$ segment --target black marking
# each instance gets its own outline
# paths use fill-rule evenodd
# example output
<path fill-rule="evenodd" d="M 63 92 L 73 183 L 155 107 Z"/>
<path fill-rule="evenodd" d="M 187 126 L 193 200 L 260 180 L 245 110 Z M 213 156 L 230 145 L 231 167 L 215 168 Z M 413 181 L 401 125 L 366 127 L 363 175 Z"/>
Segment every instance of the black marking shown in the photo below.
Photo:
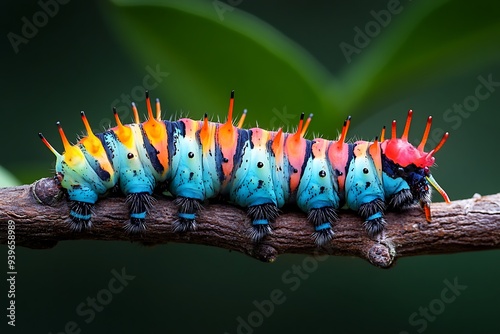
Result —
<path fill-rule="evenodd" d="M 144 147 L 146 151 L 146 154 L 156 172 L 162 174 L 166 166 L 163 166 L 158 158 L 158 154 L 160 153 L 151 143 L 144 130 L 142 125 L 140 125 L 142 135 L 144 144 Z M 167 136 L 170 137 L 168 134 L 167 132 Z"/>

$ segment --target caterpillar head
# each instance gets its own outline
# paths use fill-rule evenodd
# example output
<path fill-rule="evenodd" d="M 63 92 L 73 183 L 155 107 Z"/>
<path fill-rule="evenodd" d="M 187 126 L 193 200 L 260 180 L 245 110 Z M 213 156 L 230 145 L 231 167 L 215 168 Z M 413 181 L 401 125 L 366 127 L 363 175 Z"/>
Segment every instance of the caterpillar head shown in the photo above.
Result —
<path fill-rule="evenodd" d="M 396 175 L 402 178 L 408 183 L 412 195 L 415 200 L 419 200 L 425 211 L 427 220 L 430 221 L 430 191 L 429 184 L 433 186 L 442 196 L 447 203 L 451 202 L 445 191 L 441 188 L 431 174 L 430 167 L 434 165 L 435 161 L 434 154 L 439 151 L 446 141 L 449 135 L 448 132 L 444 134 L 441 140 L 435 148 L 429 152 L 425 152 L 424 149 L 430 130 L 433 118 L 429 116 L 421 143 L 416 147 L 408 142 L 408 135 L 413 112 L 409 109 L 404 131 L 401 138 L 397 138 L 396 131 L 396 121 L 392 121 L 392 134 L 391 139 L 384 140 L 382 132 L 382 142 L 381 146 L 383 154 L 395 165 L 392 168 Z"/>

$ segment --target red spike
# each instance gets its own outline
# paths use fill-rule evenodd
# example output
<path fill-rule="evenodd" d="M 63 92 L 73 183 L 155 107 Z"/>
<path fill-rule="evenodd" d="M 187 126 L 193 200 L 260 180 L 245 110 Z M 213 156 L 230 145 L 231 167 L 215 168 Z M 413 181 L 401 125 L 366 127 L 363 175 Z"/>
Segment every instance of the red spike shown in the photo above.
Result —
<path fill-rule="evenodd" d="M 393 120 L 392 123 L 392 130 L 391 137 L 392 139 L 396 139 L 397 138 L 396 127 L 396 120 Z"/>
<path fill-rule="evenodd" d="M 443 136 L 439 143 L 438 143 L 436 147 L 433 151 L 433 154 L 437 153 L 442 147 L 448 138 L 449 137 L 449 133 L 447 131 Z"/>
<path fill-rule="evenodd" d="M 401 138 L 402 140 L 407 141 L 408 139 L 409 131 L 412 118 L 413 111 L 409 109 L 405 126 L 404 131 Z"/>
<path fill-rule="evenodd" d="M 228 115 L 226 123 L 232 125 L 232 118 L 234 103 L 234 90 L 232 90 L 231 93 L 229 104 Z"/>
<path fill-rule="evenodd" d="M 432 122 L 432 116 L 429 116 L 427 120 L 426 128 L 425 128 L 423 136 L 421 141 L 417 148 L 419 151 L 423 152 L 424 150 L 425 145 L 427 141 L 431 126 Z"/>
<path fill-rule="evenodd" d="M 297 133 L 296 131 L 295 136 L 299 136 L 299 138 L 302 138 L 302 132 L 304 121 L 304 113 L 301 113 L 301 115 L 298 126 Z"/>
<path fill-rule="evenodd" d="M 283 133 L 281 127 L 276 134 L 273 140 L 272 145 L 272 149 L 275 154 L 282 148 L 280 145 L 280 141 L 281 143 Z"/>
<path fill-rule="evenodd" d="M 338 141 L 341 144 L 343 144 L 345 141 L 350 123 L 351 117 L 352 116 L 348 116 L 348 117 L 344 122 L 341 134 L 340 135 Z"/>

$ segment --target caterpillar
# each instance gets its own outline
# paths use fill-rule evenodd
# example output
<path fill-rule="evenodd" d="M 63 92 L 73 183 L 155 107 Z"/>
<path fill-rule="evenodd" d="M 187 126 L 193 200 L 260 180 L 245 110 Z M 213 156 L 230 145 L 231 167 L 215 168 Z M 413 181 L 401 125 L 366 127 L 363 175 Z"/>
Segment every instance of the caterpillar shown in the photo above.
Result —
<path fill-rule="evenodd" d="M 153 194 L 157 189 L 166 190 L 175 197 L 174 202 L 178 209 L 177 218 L 172 224 L 173 230 L 180 233 L 196 230 L 196 219 L 206 199 L 222 196 L 230 202 L 246 209 L 250 221 L 249 236 L 256 243 L 271 233 L 281 207 L 288 203 L 293 203 L 306 213 L 314 241 L 319 245 L 327 244 L 334 235 L 332 227 L 338 217 L 338 209 L 345 208 L 357 211 L 369 236 L 374 237 L 382 232 L 386 224 L 384 210 L 401 210 L 419 204 L 424 208 L 426 219 L 430 221 L 431 184 L 448 203 L 448 196 L 435 180 L 429 169 L 436 162 L 434 157 L 450 135 L 446 132 L 435 148 L 429 152 L 424 152 L 433 117 L 428 117 L 421 143 L 416 147 L 407 141 L 413 112 L 408 112 L 403 134 L 398 138 L 396 132 L 396 121 L 392 122 L 390 139 L 385 139 L 385 126 L 376 140 L 348 142 L 346 138 L 351 118 L 345 120 L 337 141 L 320 138 L 310 140 L 303 138 L 312 116 L 305 120 L 302 112 L 296 132 L 270 131 L 258 128 L 242 129 L 245 111 L 237 126 L 233 125 L 234 90 L 230 94 L 228 117 L 225 123 L 210 122 L 206 113 L 201 121 L 184 118 L 174 121 L 162 120 L 160 102 L 156 99 L 156 116 L 153 112 L 149 95 L 146 90 L 147 121 L 140 122 L 136 105 L 132 104 L 134 123 L 123 126 L 114 108 L 114 115 L 117 125 L 101 133 L 94 134 L 83 110 L 81 116 L 87 134 L 74 145 L 70 144 L 59 122 L 57 126 L 65 151 L 59 154 L 40 132 L 40 139 L 56 157 L 55 172 L 60 186 L 66 193 L 70 203 L 70 227 L 77 231 L 91 229 L 93 206 L 100 197 L 117 188 L 126 196 L 129 209 L 129 218 L 124 227 L 130 233 L 143 232 L 146 228 L 146 214 L 153 206 Z"/>

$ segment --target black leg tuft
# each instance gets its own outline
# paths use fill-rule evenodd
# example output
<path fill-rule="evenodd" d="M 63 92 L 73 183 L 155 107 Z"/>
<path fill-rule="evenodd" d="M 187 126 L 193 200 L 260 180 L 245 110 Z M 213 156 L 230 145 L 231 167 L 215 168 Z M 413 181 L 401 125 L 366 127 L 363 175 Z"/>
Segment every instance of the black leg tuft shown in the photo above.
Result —
<path fill-rule="evenodd" d="M 147 213 L 154 203 L 154 199 L 149 193 L 143 192 L 141 193 L 132 193 L 127 195 L 126 200 L 129 206 L 130 218 L 127 222 L 124 228 L 127 232 L 133 234 L 142 232 L 146 230 L 146 220 L 145 220 Z"/>
<path fill-rule="evenodd" d="M 315 231 L 312 235 L 315 242 L 318 246 L 324 245 L 330 241 L 333 237 L 334 233 L 332 229 L 332 225 L 338 218 L 334 208 L 332 207 L 323 207 L 321 208 L 311 209 L 308 214 L 308 220 L 314 227 Z"/>
<path fill-rule="evenodd" d="M 199 200 L 191 198 L 183 197 L 177 197 L 174 202 L 178 208 L 178 219 L 173 222 L 172 227 L 173 231 L 178 233 L 183 232 L 193 231 L 197 229 L 196 218 L 196 213 L 203 208 Z"/>
<path fill-rule="evenodd" d="M 82 231 L 89 230 L 92 226 L 91 218 L 93 205 L 94 204 L 76 201 L 71 201 L 70 208 L 71 208 L 70 213 L 70 221 L 69 225 L 70 229 L 76 232 L 80 232 Z"/>
<path fill-rule="evenodd" d="M 415 201 L 411 192 L 409 189 L 404 189 L 399 192 L 393 195 L 389 200 L 389 205 L 390 209 L 395 210 L 397 211 L 406 209 L 414 205 Z"/>
<path fill-rule="evenodd" d="M 384 230 L 386 223 L 386 222 L 383 217 L 378 217 L 380 218 L 376 218 L 369 220 L 364 221 L 364 226 L 369 236 L 372 237 L 376 236 Z"/>
<path fill-rule="evenodd" d="M 279 215 L 279 211 L 276 205 L 272 203 L 268 203 L 264 204 L 258 205 L 248 207 L 247 212 L 247 216 L 250 218 L 252 225 L 249 231 L 249 235 L 254 242 L 258 242 L 267 235 L 272 233 L 272 229 L 270 224 L 274 223 Z"/>

